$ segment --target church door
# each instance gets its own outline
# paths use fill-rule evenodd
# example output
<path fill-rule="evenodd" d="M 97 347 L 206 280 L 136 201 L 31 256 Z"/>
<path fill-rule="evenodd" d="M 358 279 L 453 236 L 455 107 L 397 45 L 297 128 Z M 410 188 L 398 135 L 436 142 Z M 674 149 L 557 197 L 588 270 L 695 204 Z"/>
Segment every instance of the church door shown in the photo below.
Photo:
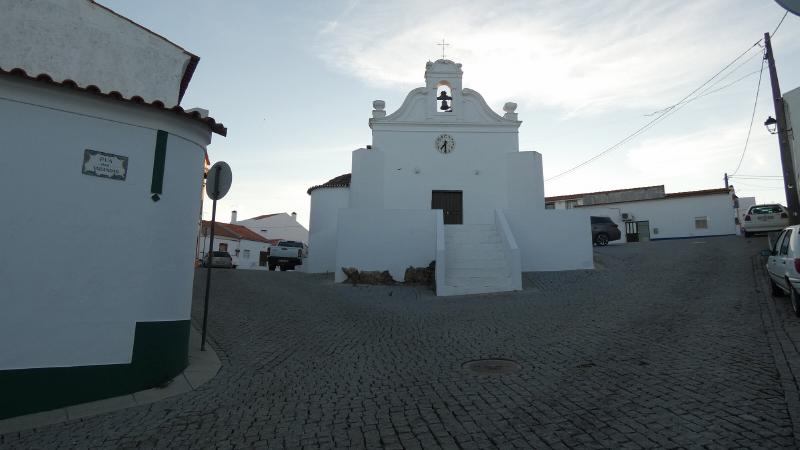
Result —
<path fill-rule="evenodd" d="M 444 224 L 463 224 L 463 212 L 462 191 L 432 191 L 432 209 L 443 209 Z"/>

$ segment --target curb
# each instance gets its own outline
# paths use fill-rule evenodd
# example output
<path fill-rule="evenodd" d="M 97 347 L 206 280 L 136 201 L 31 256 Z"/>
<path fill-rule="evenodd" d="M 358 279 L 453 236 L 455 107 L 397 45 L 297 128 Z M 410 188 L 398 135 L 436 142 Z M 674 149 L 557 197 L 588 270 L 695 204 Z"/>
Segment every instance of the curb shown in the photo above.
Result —
<path fill-rule="evenodd" d="M 64 422 L 81 418 L 87 418 L 128 408 L 150 404 L 164 399 L 195 390 L 215 377 L 221 366 L 220 360 L 211 345 L 207 342 L 207 350 L 203 352 L 199 351 L 201 335 L 199 331 L 192 325 L 190 332 L 189 345 L 189 364 L 183 372 L 168 382 L 165 386 L 153 388 L 133 393 L 41 412 L 14 417 L 8 419 L 0 420 L 0 435 L 32 429 Z"/>
<path fill-rule="evenodd" d="M 785 332 L 781 333 L 782 328 L 780 313 L 777 309 L 772 297 L 769 293 L 769 281 L 765 272 L 765 260 L 760 256 L 754 256 L 752 260 L 756 292 L 758 296 L 762 322 L 775 363 L 787 406 L 787 412 L 792 423 L 794 439 L 796 448 L 800 448 L 800 388 L 797 377 L 800 371 L 794 371 L 792 366 L 800 363 L 800 356 L 793 342 Z"/>

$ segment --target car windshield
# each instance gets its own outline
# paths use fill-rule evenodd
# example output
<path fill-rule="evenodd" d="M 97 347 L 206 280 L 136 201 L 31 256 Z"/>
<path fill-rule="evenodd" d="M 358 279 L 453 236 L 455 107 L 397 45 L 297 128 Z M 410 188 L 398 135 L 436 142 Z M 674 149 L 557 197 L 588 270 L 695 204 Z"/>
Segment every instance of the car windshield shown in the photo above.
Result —
<path fill-rule="evenodd" d="M 290 241 L 283 241 L 279 242 L 278 246 L 287 247 L 291 247 L 302 248 L 303 246 L 304 245 L 300 242 Z"/>
<path fill-rule="evenodd" d="M 752 214 L 774 214 L 783 212 L 781 205 L 759 205 L 751 207 L 749 213 Z"/>
<path fill-rule="evenodd" d="M 613 221 L 608 217 L 591 216 L 590 219 L 592 224 L 609 223 L 613 223 Z"/>
<path fill-rule="evenodd" d="M 213 257 L 228 257 L 230 256 L 229 253 L 225 252 L 216 251 L 212 252 L 212 254 Z"/>

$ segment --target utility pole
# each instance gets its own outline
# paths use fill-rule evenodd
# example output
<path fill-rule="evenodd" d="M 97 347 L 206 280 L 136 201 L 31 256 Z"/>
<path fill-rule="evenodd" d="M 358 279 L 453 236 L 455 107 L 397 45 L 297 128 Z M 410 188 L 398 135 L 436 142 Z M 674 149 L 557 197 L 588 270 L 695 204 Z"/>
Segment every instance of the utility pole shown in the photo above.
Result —
<path fill-rule="evenodd" d="M 800 224 L 800 218 L 798 204 L 797 180 L 794 169 L 793 160 L 788 139 L 788 130 L 782 96 L 779 85 L 769 33 L 765 33 L 764 36 L 766 55 L 765 56 L 768 62 L 777 127 L 785 192 L 790 225 Z"/>
<path fill-rule="evenodd" d="M 729 178 L 727 173 L 724 174 L 724 178 L 725 188 L 728 189 L 729 187 Z"/>

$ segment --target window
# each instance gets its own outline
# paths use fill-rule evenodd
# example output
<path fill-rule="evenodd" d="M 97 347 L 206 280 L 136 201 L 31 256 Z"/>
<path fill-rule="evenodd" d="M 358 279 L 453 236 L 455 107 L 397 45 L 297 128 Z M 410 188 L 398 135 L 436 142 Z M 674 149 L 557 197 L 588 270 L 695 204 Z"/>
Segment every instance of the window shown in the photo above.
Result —
<path fill-rule="evenodd" d="M 697 229 L 708 229 L 708 220 L 707 216 L 703 216 L 699 217 L 694 217 L 695 227 Z"/>
<path fill-rule="evenodd" d="M 555 203 L 551 202 L 549 202 L 545 204 L 545 209 L 555 209 Z"/>
<path fill-rule="evenodd" d="M 247 249 L 243 251 L 243 258 L 245 259 L 249 259 L 250 257 L 250 250 L 247 250 Z"/>
<path fill-rule="evenodd" d="M 566 209 L 571 209 L 579 205 L 577 200 L 567 200 L 566 199 L 565 204 Z"/>
<path fill-rule="evenodd" d="M 590 220 L 591 224 L 600 224 L 604 223 L 608 224 L 612 224 L 614 222 L 609 218 L 611 217 L 601 216 L 590 216 Z"/>
<path fill-rule="evenodd" d="M 785 236 L 781 245 L 780 252 L 781 255 L 787 255 L 791 239 L 791 234 L 790 230 L 786 230 Z"/>
<path fill-rule="evenodd" d="M 227 252 L 228 250 L 228 244 L 226 243 L 220 243 L 218 249 L 222 252 Z"/>
<path fill-rule="evenodd" d="M 772 248 L 772 253 L 773 255 L 778 253 L 778 249 L 780 248 L 780 245 L 787 231 L 783 231 L 778 237 L 775 241 Z"/>
<path fill-rule="evenodd" d="M 772 214 L 781 213 L 784 211 L 780 205 L 772 205 L 760 205 L 754 206 L 749 209 L 748 214 Z"/>

